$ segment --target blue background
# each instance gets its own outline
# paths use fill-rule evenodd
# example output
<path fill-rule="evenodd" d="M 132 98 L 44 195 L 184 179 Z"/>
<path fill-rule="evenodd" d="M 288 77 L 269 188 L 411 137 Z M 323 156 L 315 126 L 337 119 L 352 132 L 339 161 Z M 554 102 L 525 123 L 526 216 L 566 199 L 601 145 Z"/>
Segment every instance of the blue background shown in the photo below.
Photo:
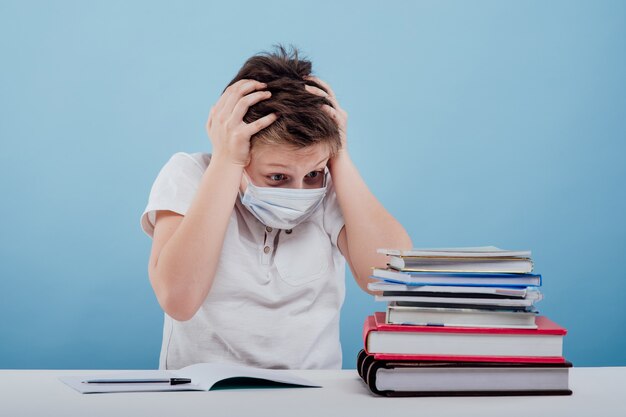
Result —
<path fill-rule="evenodd" d="M 626 23 L 626 2 L 616 1 L 430 2 L 366 1 L 166 2 L 162 1 L 38 2 L 0 1 L 0 220 L 0 368 L 157 368 L 163 317 L 148 280 L 147 267 L 151 241 L 138 226 L 154 177 L 173 152 L 211 151 L 204 127 L 210 107 L 247 58 L 279 42 L 297 45 L 314 63 L 314 72 L 331 85 L 349 116 L 348 136 L 351 156 L 373 193 L 408 230 L 416 247 L 496 245 L 508 249 L 532 249 L 536 272 L 544 275 L 544 297 L 539 310 L 569 329 L 563 351 L 576 366 L 626 365 L 626 278 L 624 272 L 626 248 Z M 341 326 L 345 368 L 354 367 L 365 316 L 385 306 L 357 288 L 350 275 Z"/>

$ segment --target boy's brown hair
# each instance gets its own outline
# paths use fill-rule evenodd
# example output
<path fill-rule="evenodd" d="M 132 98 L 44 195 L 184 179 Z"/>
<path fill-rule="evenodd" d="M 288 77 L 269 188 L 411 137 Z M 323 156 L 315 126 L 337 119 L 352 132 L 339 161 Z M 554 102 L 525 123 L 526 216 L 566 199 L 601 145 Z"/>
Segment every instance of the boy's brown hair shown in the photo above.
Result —
<path fill-rule="evenodd" d="M 277 44 L 274 52 L 261 52 L 248 59 L 226 88 L 241 79 L 253 79 L 267 84 L 267 88 L 272 94 L 270 98 L 261 101 L 251 106 L 244 117 L 244 122 L 250 123 L 274 111 L 279 114 L 279 118 L 268 127 L 251 136 L 251 150 L 257 144 L 286 144 L 298 148 L 302 148 L 319 143 L 327 143 L 333 156 L 341 147 L 340 136 L 337 124 L 322 108 L 322 104 L 332 105 L 328 99 L 309 92 L 305 88 L 305 83 L 317 87 L 327 92 L 322 86 L 304 78 L 312 73 L 312 63 L 308 60 L 300 58 L 298 49 L 292 46 L 290 53 L 284 46 Z"/>

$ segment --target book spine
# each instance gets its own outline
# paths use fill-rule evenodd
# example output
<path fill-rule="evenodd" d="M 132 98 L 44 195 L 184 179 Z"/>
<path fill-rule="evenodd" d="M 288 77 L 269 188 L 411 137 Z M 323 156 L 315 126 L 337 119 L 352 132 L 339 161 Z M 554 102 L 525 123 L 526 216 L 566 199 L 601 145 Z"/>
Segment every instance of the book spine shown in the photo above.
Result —
<path fill-rule="evenodd" d="M 364 324 L 363 331 L 363 344 L 365 352 L 369 354 L 368 347 L 368 337 L 370 332 L 375 331 L 376 331 L 376 324 L 375 317 L 371 315 L 366 317 Z"/>

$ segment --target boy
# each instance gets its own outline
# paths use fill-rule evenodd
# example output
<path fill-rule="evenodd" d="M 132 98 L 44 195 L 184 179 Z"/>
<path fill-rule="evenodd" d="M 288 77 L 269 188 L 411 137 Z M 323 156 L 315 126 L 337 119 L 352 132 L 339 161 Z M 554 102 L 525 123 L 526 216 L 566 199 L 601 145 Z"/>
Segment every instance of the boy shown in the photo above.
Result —
<path fill-rule="evenodd" d="M 379 247 L 412 248 L 412 242 L 404 229 L 370 193 L 348 155 L 346 139 L 347 116 L 327 84 L 311 75 L 311 63 L 279 46 L 275 53 L 262 53 L 249 58 L 211 110 L 206 126 L 213 153 L 175 153 L 161 170 L 152 187 L 148 204 L 141 217 L 142 229 L 154 239 L 149 264 L 150 280 L 165 317 L 159 369 L 177 369 L 197 362 L 229 362 L 274 369 L 341 369 L 342 357 L 339 335 L 339 316 L 345 293 L 345 264 L 347 260 L 358 286 L 367 291 L 371 266 L 385 264 L 386 256 L 375 253 Z"/>

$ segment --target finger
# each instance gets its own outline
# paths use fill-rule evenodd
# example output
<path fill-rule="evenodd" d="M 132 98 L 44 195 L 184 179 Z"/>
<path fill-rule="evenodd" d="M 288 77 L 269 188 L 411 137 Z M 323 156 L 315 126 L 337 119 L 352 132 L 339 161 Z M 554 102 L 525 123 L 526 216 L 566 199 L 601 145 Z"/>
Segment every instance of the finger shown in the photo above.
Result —
<path fill-rule="evenodd" d="M 339 103 L 338 102 L 334 96 L 329 96 L 325 98 L 331 102 L 331 103 L 335 110 L 339 111 L 340 109 Z"/>
<path fill-rule="evenodd" d="M 213 117 L 209 117 L 206 123 L 206 128 L 207 130 L 211 129 L 213 119 L 211 118 Z"/>
<path fill-rule="evenodd" d="M 267 85 L 256 80 L 248 79 L 242 79 L 231 85 L 225 90 L 220 99 L 216 105 L 216 112 L 219 113 L 225 111 L 229 114 L 232 113 L 232 110 L 241 96 L 245 95 L 255 90 L 259 90 L 267 87 Z"/>
<path fill-rule="evenodd" d="M 257 91 L 240 98 L 232 111 L 231 118 L 237 125 L 241 123 L 249 107 L 263 100 L 271 97 L 271 93 L 268 91 Z"/>
<path fill-rule="evenodd" d="M 233 86 L 249 81 L 246 79 L 242 79 L 224 89 L 224 90 L 213 107 L 214 109 L 214 114 L 216 114 L 223 108 Z"/>
<path fill-rule="evenodd" d="M 338 116 L 337 112 L 332 106 L 325 104 L 323 104 L 322 107 L 323 111 L 327 112 L 327 115 L 328 113 L 330 117 L 337 121 L 338 120 Z"/>
<path fill-rule="evenodd" d="M 329 94 L 331 96 L 335 96 L 335 94 L 331 87 L 325 82 L 318 78 L 314 76 L 307 76 L 306 78 L 314 81 L 321 85 Z"/>
<path fill-rule="evenodd" d="M 317 95 L 324 97 L 331 102 L 332 106 L 336 109 L 338 110 L 340 109 L 339 104 L 335 97 L 331 96 L 323 90 L 317 87 L 309 85 L 305 85 L 305 89 L 310 92 Z"/>
<path fill-rule="evenodd" d="M 247 95 L 252 92 L 256 90 L 261 90 L 267 87 L 267 85 L 258 81 L 254 80 L 250 80 L 247 82 L 241 84 L 234 88 L 232 94 L 228 97 L 223 109 L 227 114 L 231 114 L 233 110 L 240 98 Z"/>
<path fill-rule="evenodd" d="M 247 124 L 246 130 L 246 134 L 250 136 L 254 135 L 256 133 L 272 124 L 272 123 L 278 119 L 278 115 L 275 113 L 271 113 L 251 123 Z"/>
<path fill-rule="evenodd" d="M 328 97 L 330 95 L 323 90 L 315 86 L 310 85 L 306 84 L 308 85 L 305 85 L 305 89 L 311 93 L 314 94 L 324 97 Z"/>
<path fill-rule="evenodd" d="M 336 109 L 339 110 L 340 108 L 339 104 L 335 96 L 329 94 L 320 88 L 310 85 L 305 85 L 305 89 L 310 92 L 317 95 L 324 97 L 331 102 L 332 106 Z"/>

